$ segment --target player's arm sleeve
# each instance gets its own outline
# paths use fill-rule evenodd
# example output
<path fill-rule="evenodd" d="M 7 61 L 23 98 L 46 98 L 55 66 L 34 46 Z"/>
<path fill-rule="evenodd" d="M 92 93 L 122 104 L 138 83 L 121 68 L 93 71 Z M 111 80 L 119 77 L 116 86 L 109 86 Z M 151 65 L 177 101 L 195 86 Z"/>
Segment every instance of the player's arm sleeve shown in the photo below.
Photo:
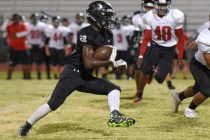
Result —
<path fill-rule="evenodd" d="M 152 34 L 151 30 L 146 29 L 144 32 L 144 37 L 142 43 L 140 47 L 139 56 L 142 57 L 143 57 L 147 49 L 148 45 L 148 44 L 151 40 L 152 36 Z"/>
<path fill-rule="evenodd" d="M 20 38 L 20 37 L 24 37 L 28 35 L 29 33 L 29 32 L 28 28 L 26 24 L 23 24 L 22 27 L 23 31 L 16 34 L 16 36 Z"/>
<path fill-rule="evenodd" d="M 178 37 L 178 42 L 176 46 L 179 52 L 178 57 L 180 59 L 182 59 L 185 47 L 185 37 L 184 33 L 183 28 L 179 28 L 181 29 L 175 29 L 176 36 Z"/>

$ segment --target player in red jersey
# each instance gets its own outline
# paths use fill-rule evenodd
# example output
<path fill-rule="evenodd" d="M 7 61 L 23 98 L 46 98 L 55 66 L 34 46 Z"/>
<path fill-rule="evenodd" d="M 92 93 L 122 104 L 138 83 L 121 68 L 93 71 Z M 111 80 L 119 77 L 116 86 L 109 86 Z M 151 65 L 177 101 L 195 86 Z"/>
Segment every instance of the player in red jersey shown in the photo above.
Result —
<path fill-rule="evenodd" d="M 7 32 L 7 37 L 9 48 L 9 62 L 7 79 L 11 79 L 12 77 L 12 72 L 13 72 L 16 65 L 18 64 L 22 64 L 23 74 L 23 78 L 26 79 L 30 79 L 30 55 L 27 44 L 27 40 L 26 37 L 28 33 L 28 29 L 26 25 L 22 22 L 20 20 L 21 16 L 18 14 L 13 14 L 12 19 L 13 22 L 7 26 L 6 30 Z"/>

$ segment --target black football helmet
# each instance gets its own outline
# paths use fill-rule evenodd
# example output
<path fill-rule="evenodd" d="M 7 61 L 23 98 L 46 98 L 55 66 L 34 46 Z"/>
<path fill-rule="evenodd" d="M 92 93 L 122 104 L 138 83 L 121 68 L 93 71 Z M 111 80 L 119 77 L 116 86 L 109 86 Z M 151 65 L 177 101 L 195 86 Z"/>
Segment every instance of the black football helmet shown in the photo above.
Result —
<path fill-rule="evenodd" d="M 154 7 L 154 0 L 142 0 L 142 6 L 141 4 L 142 7 L 142 11 L 144 12 L 148 12 L 145 10 L 145 6 L 146 7 L 153 9 Z"/>
<path fill-rule="evenodd" d="M 52 18 L 52 23 L 55 28 L 57 28 L 59 25 L 61 21 L 61 17 L 59 16 L 55 16 L 53 17 Z"/>
<path fill-rule="evenodd" d="M 84 22 L 85 18 L 84 14 L 82 13 L 77 13 L 75 16 L 75 22 L 80 25 Z"/>
<path fill-rule="evenodd" d="M 36 24 L 38 20 L 39 16 L 39 14 L 37 13 L 33 13 L 32 15 L 31 13 L 30 20 L 32 24 Z"/>
<path fill-rule="evenodd" d="M 44 15 L 40 16 L 39 20 L 45 23 L 47 23 L 48 19 L 48 16 L 47 15 Z"/>
<path fill-rule="evenodd" d="M 94 24 L 100 28 L 101 29 L 114 29 L 116 24 L 116 22 L 114 16 L 116 14 L 113 9 L 111 5 L 107 2 L 103 1 L 97 1 L 90 3 L 87 9 L 86 8 L 87 19 L 89 23 Z"/>
<path fill-rule="evenodd" d="M 155 8 L 158 15 L 162 16 L 166 15 L 168 11 L 171 6 L 171 0 L 155 0 Z"/>

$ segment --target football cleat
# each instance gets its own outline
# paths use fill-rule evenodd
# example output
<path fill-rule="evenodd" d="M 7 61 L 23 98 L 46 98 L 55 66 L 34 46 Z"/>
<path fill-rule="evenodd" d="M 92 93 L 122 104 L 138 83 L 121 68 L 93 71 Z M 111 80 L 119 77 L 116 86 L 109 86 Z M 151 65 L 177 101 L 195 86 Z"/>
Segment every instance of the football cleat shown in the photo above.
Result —
<path fill-rule="evenodd" d="M 142 99 L 142 93 L 140 93 L 139 91 L 135 94 L 134 98 L 133 103 L 137 103 L 141 101 Z"/>
<path fill-rule="evenodd" d="M 179 99 L 179 95 L 175 90 L 173 93 L 172 91 L 173 105 L 172 112 L 177 113 L 178 113 L 178 109 L 180 104 L 181 104 L 181 100 Z"/>
<path fill-rule="evenodd" d="M 196 118 L 197 116 L 197 115 L 194 110 L 190 109 L 191 108 L 186 108 L 184 112 L 184 116 L 188 118 Z"/>
<path fill-rule="evenodd" d="M 107 125 L 110 127 L 129 127 L 133 125 L 134 123 L 135 125 L 135 119 L 131 118 L 128 118 L 123 115 L 118 112 L 120 111 L 115 110 L 111 112 L 110 117 L 111 117 L 108 122 Z"/>
<path fill-rule="evenodd" d="M 27 135 L 29 131 L 32 127 L 32 125 L 26 121 L 26 123 L 19 128 L 18 133 L 19 136 L 23 137 Z"/>
<path fill-rule="evenodd" d="M 135 95 L 135 100 L 134 98 L 133 103 L 137 103 L 141 101 L 142 99 L 142 97 L 136 96 Z"/>
<path fill-rule="evenodd" d="M 168 86 L 168 89 L 172 90 L 175 89 L 175 86 L 171 85 L 172 86 Z"/>

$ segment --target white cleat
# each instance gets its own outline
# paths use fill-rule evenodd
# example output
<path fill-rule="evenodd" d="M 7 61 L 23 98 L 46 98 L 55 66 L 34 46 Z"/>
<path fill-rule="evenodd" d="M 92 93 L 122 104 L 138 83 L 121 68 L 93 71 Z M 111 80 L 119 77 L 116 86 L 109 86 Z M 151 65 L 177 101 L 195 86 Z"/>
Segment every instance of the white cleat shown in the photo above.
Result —
<path fill-rule="evenodd" d="M 173 91 L 172 94 L 173 101 L 173 105 L 172 112 L 177 113 L 178 113 L 178 109 L 180 104 L 181 104 L 181 99 L 180 101 L 179 96 L 177 92 L 175 91 Z"/>
<path fill-rule="evenodd" d="M 197 115 L 194 110 L 190 109 L 191 108 L 186 108 L 184 112 L 184 116 L 188 118 L 196 118 L 197 116 Z"/>

